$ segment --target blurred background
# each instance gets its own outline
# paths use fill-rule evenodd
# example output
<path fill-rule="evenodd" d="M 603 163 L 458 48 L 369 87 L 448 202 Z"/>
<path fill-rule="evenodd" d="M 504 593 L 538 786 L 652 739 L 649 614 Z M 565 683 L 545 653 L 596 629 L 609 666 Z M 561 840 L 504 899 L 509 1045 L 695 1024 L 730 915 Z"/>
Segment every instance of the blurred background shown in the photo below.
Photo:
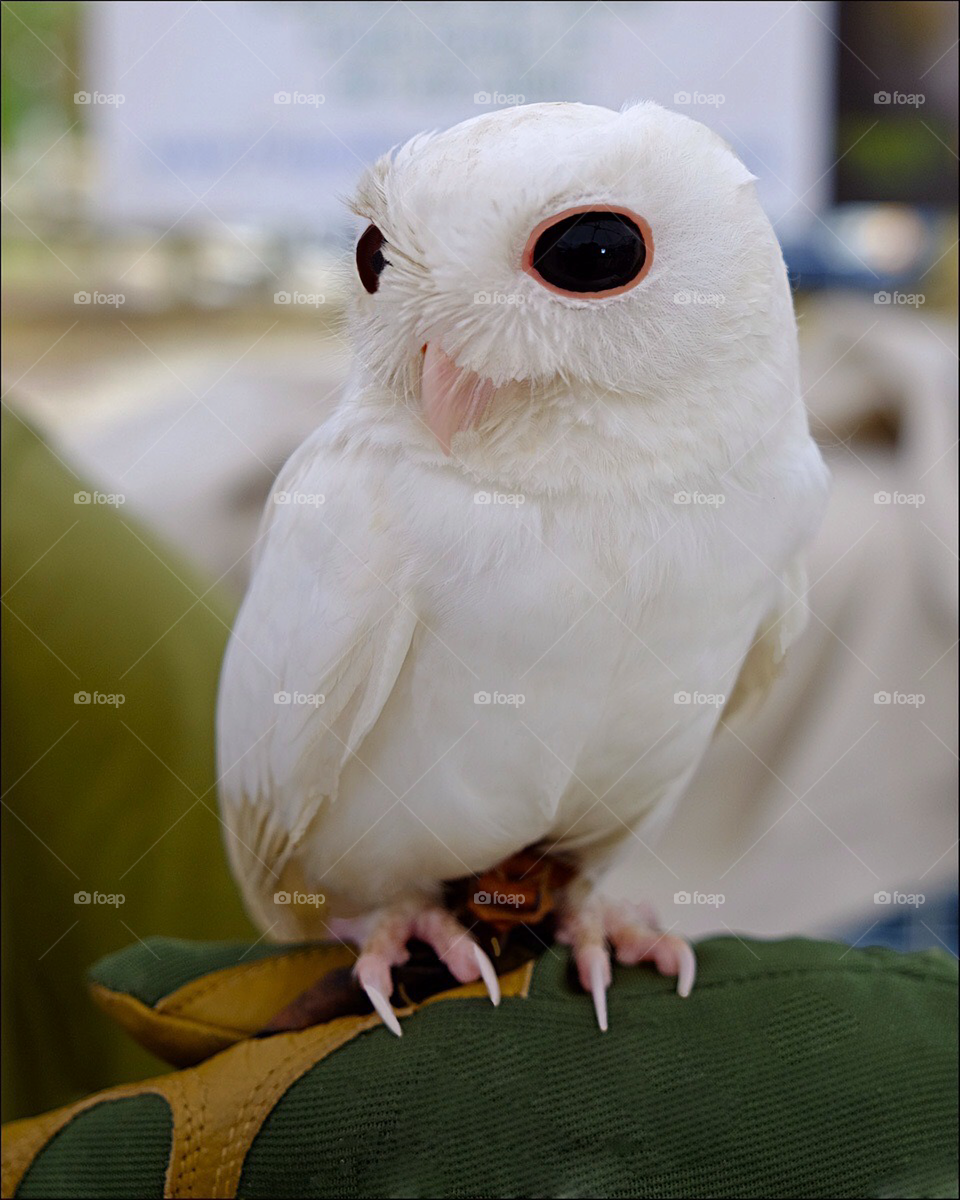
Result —
<path fill-rule="evenodd" d="M 799 312 L 806 404 L 835 476 L 835 498 L 811 562 L 810 629 L 762 715 L 721 734 L 655 858 L 643 890 L 686 932 L 831 935 L 848 942 L 956 949 L 957 6 L 941 2 L 525 3 L 4 2 L 3 7 L 2 219 L 5 514 L 4 933 L 7 1116 L 35 1110 L 149 1069 L 142 1054 L 120 1045 L 86 1001 L 81 976 L 97 956 L 154 933 L 188 938 L 252 936 L 222 863 L 211 733 L 218 660 L 247 577 L 260 512 L 283 460 L 334 407 L 351 359 L 341 315 L 355 232 L 342 201 L 364 165 L 409 135 L 515 103 L 570 99 L 614 107 L 645 97 L 696 117 L 728 140 L 753 172 L 784 249 Z"/>

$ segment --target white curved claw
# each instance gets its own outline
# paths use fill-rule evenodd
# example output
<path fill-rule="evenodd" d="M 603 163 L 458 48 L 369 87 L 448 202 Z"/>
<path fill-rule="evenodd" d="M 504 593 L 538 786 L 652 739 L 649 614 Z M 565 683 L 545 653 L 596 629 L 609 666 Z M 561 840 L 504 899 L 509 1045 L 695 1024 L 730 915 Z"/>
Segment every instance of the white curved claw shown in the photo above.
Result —
<path fill-rule="evenodd" d="M 607 990 L 610 980 L 610 970 L 609 959 L 606 949 L 600 946 L 589 946 L 580 951 L 579 960 L 582 982 L 587 984 L 591 995 L 600 1032 L 606 1032 L 608 1028 Z M 586 973 L 586 980 L 582 977 Z"/>
<path fill-rule="evenodd" d="M 696 958 L 693 949 L 688 943 L 684 942 L 678 952 L 679 962 L 677 993 L 680 997 L 686 998 L 692 990 L 696 974 Z"/>
<path fill-rule="evenodd" d="M 364 990 L 374 1008 L 381 1018 L 385 1026 L 398 1037 L 402 1037 L 402 1030 L 399 1021 L 388 1000 L 381 991 L 372 985 L 362 984 Z"/>
<path fill-rule="evenodd" d="M 489 958 L 479 945 L 473 944 L 473 950 L 479 970 L 493 1005 L 498 1006 L 501 1000 L 501 992 L 498 978 L 494 966 Z"/>

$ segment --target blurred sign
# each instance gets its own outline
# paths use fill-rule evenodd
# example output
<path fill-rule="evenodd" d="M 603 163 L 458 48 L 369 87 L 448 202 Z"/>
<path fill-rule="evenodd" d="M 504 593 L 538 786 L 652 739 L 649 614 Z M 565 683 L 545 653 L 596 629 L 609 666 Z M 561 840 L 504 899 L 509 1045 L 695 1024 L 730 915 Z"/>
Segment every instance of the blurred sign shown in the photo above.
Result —
<path fill-rule="evenodd" d="M 702 120 L 731 142 L 760 180 L 762 200 L 783 234 L 807 223 L 824 202 L 829 171 L 832 55 L 831 5 L 814 3 L 488 3 L 210 3 L 149 1 L 97 3 L 92 6 L 87 73 L 77 93 L 98 143 L 104 217 L 187 229 L 216 218 L 302 232 L 338 231 L 347 223 L 342 202 L 365 163 L 422 129 L 441 128 L 496 106 L 545 100 L 578 100 L 617 108 L 631 100 L 650 98 Z"/>

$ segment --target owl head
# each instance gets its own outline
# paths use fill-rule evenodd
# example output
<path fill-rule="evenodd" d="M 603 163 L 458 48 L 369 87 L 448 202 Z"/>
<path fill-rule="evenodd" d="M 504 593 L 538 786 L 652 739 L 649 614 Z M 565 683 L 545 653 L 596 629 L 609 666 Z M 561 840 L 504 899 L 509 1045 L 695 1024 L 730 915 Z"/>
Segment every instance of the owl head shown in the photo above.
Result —
<path fill-rule="evenodd" d="M 361 179 L 352 206 L 360 220 L 352 298 L 353 329 L 359 358 L 370 387 L 416 407 L 445 450 L 455 433 L 494 421 L 501 397 L 510 411 L 572 393 L 635 397 L 638 404 L 662 405 L 699 375 L 765 352 L 765 343 L 790 316 L 784 270 L 775 235 L 756 198 L 752 176 L 724 142 L 702 124 L 647 102 L 617 112 L 579 103 L 535 104 L 486 113 L 442 133 L 422 134 L 379 160 Z"/>

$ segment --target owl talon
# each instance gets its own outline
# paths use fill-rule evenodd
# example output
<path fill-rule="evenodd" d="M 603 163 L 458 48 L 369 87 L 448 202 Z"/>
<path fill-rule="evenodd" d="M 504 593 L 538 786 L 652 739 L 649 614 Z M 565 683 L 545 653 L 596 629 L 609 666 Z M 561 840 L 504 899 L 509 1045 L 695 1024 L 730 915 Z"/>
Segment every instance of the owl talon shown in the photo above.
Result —
<path fill-rule="evenodd" d="M 690 994 L 695 980 L 696 972 L 696 958 L 692 947 L 683 941 L 677 950 L 678 966 L 677 994 L 684 999 Z"/>
<path fill-rule="evenodd" d="M 608 1028 L 607 993 L 611 980 L 609 943 L 615 953 L 617 961 L 624 965 L 634 965 L 646 961 L 652 962 L 660 974 L 677 977 L 677 995 L 685 998 L 691 993 L 696 973 L 696 959 L 692 947 L 683 938 L 657 930 L 655 916 L 647 909 L 625 904 L 589 905 L 566 914 L 557 939 L 572 946 L 581 986 L 591 995 L 599 1027 L 603 1032 Z"/>
<path fill-rule="evenodd" d="M 371 985 L 362 985 L 364 990 L 374 1008 L 388 1029 L 398 1037 L 402 1037 L 402 1030 L 399 1021 L 388 1000 L 381 991 Z"/>
<path fill-rule="evenodd" d="M 578 961 L 581 977 L 585 976 L 593 1002 L 598 1025 L 601 1032 L 606 1032 L 608 1028 L 607 992 L 611 976 L 609 957 L 606 947 L 594 945 L 582 949 L 578 956 Z"/>
<path fill-rule="evenodd" d="M 473 944 L 473 951 L 483 981 L 493 1006 L 499 1006 L 501 999 L 501 992 L 498 978 L 494 966 L 489 958 L 479 945 Z"/>
<path fill-rule="evenodd" d="M 341 935 L 362 945 L 361 953 L 354 967 L 354 975 L 384 1023 L 397 1036 L 401 1035 L 400 1023 L 387 998 L 393 993 L 392 968 L 406 962 L 409 957 L 407 943 L 414 938 L 427 942 L 460 985 L 482 981 L 494 1006 L 500 1005 L 501 991 L 494 965 L 466 928 L 447 910 L 432 904 L 421 904 L 414 900 L 386 908 L 358 922 L 340 922 L 337 927 Z"/>

